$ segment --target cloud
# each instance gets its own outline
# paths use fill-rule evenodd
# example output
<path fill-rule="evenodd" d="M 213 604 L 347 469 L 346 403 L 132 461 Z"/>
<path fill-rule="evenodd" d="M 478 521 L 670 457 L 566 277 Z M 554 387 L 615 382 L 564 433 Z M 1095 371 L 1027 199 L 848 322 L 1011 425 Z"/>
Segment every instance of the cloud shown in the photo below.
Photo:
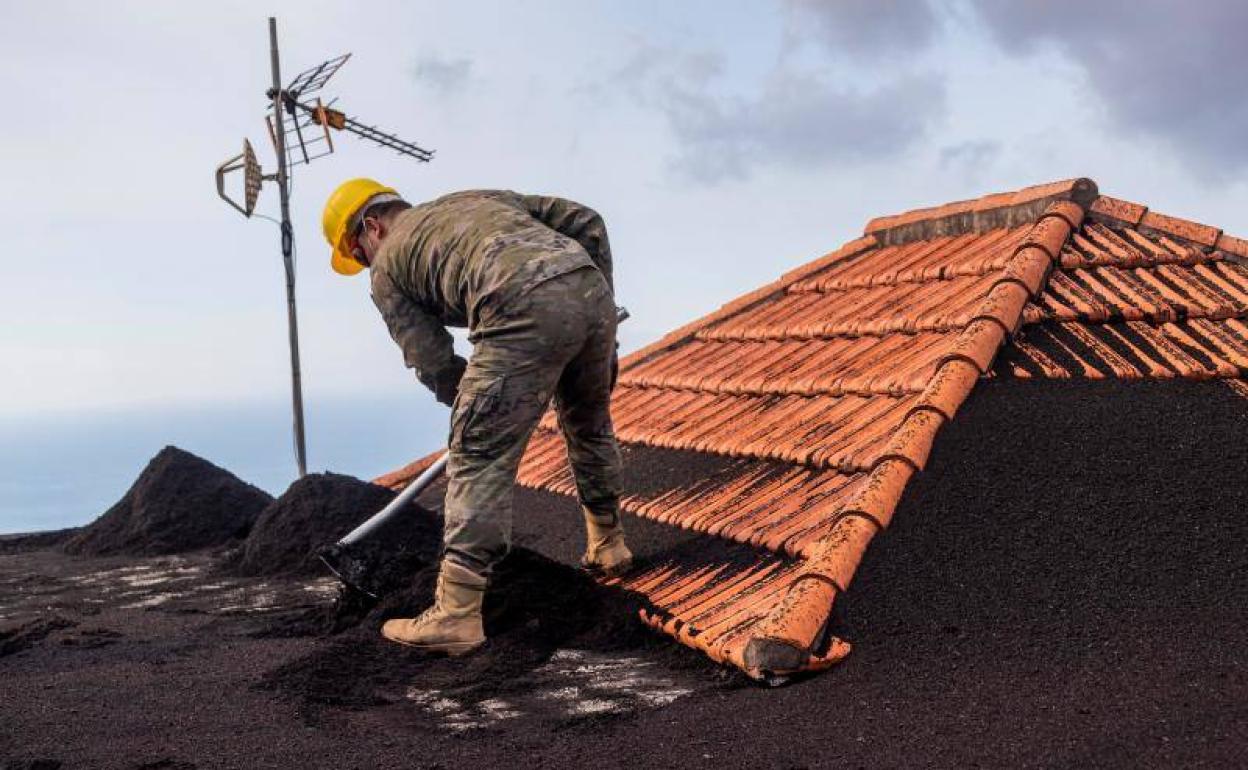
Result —
<path fill-rule="evenodd" d="M 937 150 L 938 163 L 942 172 L 952 177 L 958 177 L 968 185 L 979 186 L 980 182 L 992 179 L 998 170 L 998 162 L 1005 151 L 1002 142 L 991 139 L 979 139 L 962 141 L 941 146 Z"/>
<path fill-rule="evenodd" d="M 446 59 L 435 56 L 425 56 L 416 62 L 412 70 L 413 75 L 417 81 L 442 95 L 450 95 L 464 88 L 472 78 L 472 62 L 466 58 L 454 59 Z"/>
<path fill-rule="evenodd" d="M 1244 30 L 1248 28 L 1248 5 L 1240 0 L 1203 0 L 1197 4 L 1159 0 L 1100 0 L 1094 3 L 1071 0 L 1013 3 L 971 0 L 995 39 L 1004 50 L 1019 55 L 1029 55 L 1047 46 L 1059 50 L 1085 70 L 1091 90 L 1105 108 L 1108 118 L 1121 129 L 1161 139 L 1197 173 L 1209 179 L 1226 180 L 1248 170 L 1248 77 L 1248 46 L 1244 46 Z"/>
<path fill-rule="evenodd" d="M 679 144 L 672 165 L 686 177 L 708 185 L 731 179 L 746 179 L 757 166 L 773 165 L 794 168 L 869 161 L 894 155 L 921 138 L 930 119 L 945 106 L 942 84 L 932 77 L 910 76 L 870 91 L 855 91 L 834 87 L 817 75 L 775 72 L 757 94 L 743 98 L 717 98 L 701 90 L 670 84 L 658 99 Z"/>
<path fill-rule="evenodd" d="M 1000 156 L 1002 149 L 1002 143 L 994 140 L 971 140 L 940 148 L 939 157 L 941 166 L 947 168 L 960 168 L 967 171 L 980 170 L 992 164 Z"/>
<path fill-rule="evenodd" d="M 729 92 L 719 87 L 727 81 L 722 57 L 715 52 L 683 50 L 643 43 L 632 58 L 607 81 L 611 87 L 621 88 L 665 120 L 676 142 L 669 166 L 683 178 L 704 185 L 748 179 L 760 167 L 806 168 L 886 159 L 905 151 L 925 135 L 929 126 L 945 114 L 945 83 L 937 76 L 884 66 L 873 72 L 873 85 L 864 85 L 851 75 L 853 70 L 825 55 L 819 61 L 800 68 L 780 58 L 754 80 L 759 84 L 751 88 L 749 77 L 733 77 L 736 90 Z"/>
<path fill-rule="evenodd" d="M 930 5 L 922 0 L 784 0 L 790 26 L 790 34 L 815 38 L 833 52 L 850 54 L 855 57 L 878 58 L 904 52 L 917 52 L 930 44 L 937 30 L 937 18 Z"/>

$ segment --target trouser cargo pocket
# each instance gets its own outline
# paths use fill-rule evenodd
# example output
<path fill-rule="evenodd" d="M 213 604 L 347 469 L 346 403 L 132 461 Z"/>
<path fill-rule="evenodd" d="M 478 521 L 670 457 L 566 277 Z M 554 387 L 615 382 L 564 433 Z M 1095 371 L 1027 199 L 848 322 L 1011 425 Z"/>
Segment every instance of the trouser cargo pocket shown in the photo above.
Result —
<path fill-rule="evenodd" d="M 508 437 L 504 422 L 498 418 L 504 412 L 503 402 L 506 379 L 505 374 L 481 379 L 465 377 L 461 382 L 453 407 L 448 446 L 454 452 L 489 453 L 507 445 Z"/>

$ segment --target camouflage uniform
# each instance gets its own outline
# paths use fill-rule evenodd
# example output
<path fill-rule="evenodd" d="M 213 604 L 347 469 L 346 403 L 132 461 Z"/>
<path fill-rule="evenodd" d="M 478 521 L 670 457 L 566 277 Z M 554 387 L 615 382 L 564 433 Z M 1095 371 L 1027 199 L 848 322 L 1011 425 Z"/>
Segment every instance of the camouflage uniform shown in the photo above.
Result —
<path fill-rule="evenodd" d="M 553 397 L 582 503 L 596 517 L 618 518 L 619 457 L 608 409 L 615 361 L 615 317 L 610 249 L 603 220 L 591 209 L 560 198 L 521 195 L 505 191 L 469 191 L 446 196 L 399 213 L 371 267 L 372 295 L 407 363 L 442 402 L 452 404 L 445 518 L 444 557 L 485 578 L 510 547 L 512 490 L 518 466 L 530 436 Z M 474 350 L 469 363 L 456 356 L 446 326 L 468 326 Z"/>

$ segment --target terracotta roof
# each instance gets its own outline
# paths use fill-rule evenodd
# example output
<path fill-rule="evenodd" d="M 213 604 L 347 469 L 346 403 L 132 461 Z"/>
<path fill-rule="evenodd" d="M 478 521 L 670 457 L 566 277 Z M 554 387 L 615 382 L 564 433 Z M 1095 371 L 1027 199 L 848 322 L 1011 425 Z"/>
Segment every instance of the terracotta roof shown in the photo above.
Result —
<path fill-rule="evenodd" d="M 1248 276 L 1248 243 L 1206 226 L 1152 213 L 1142 206 L 1100 195 L 1091 180 L 1075 179 L 872 220 L 863 236 L 627 356 L 612 406 L 626 460 L 643 452 L 691 453 L 723 458 L 708 472 L 628 490 L 622 506 L 634 515 L 742 545 L 731 560 L 675 558 L 629 575 L 621 585 L 646 597 L 645 622 L 754 676 L 826 667 L 847 655 L 850 645 L 825 633 L 835 597 L 847 589 L 871 539 L 887 526 L 910 478 L 924 467 L 934 440 L 982 376 L 1238 377 L 1248 359 Z M 576 492 L 552 415 L 536 431 L 520 469 L 519 484 L 566 496 Z M 420 470 L 411 466 L 382 480 L 398 487 Z"/>
<path fill-rule="evenodd" d="M 1155 378 L 1240 378 L 1248 368 L 1248 269 L 1248 244 L 1213 227 L 1155 213 L 1138 204 L 1102 196 L 1092 204 L 1089 219 L 1061 250 L 1060 269 L 1054 272 L 1040 298 L 1023 312 L 1026 325 L 1016 342 L 1004 354 L 997 374 L 1022 377 Z"/>

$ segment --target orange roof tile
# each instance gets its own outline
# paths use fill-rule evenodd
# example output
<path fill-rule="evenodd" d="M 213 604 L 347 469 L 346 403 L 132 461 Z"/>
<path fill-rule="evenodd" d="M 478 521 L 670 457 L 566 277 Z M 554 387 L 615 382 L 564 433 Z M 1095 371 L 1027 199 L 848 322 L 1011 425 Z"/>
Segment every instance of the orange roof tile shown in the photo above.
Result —
<path fill-rule="evenodd" d="M 1248 258 L 1248 240 L 1246 240 L 1223 233 L 1219 238 L 1216 245 L 1217 249 L 1219 250 L 1241 258 Z"/>
<path fill-rule="evenodd" d="M 1137 226 L 1147 211 L 1147 207 L 1107 196 L 1101 195 L 1091 204 L 1089 210 L 1090 214 L 1112 219 L 1116 219 L 1129 226 Z"/>
<path fill-rule="evenodd" d="M 734 547 L 731 558 L 710 547 L 702 557 L 687 553 L 629 576 L 619 584 L 645 598 L 644 622 L 754 676 L 822 668 L 844 657 L 849 644 L 825 635 L 832 604 L 849 586 L 871 540 L 887 526 L 910 478 L 924 467 L 940 427 L 953 418 L 981 375 L 1032 377 L 1240 377 L 1248 368 L 1248 272 L 1248 243 L 1210 227 L 1150 212 L 1138 204 L 1101 196 L 1092 180 L 1075 179 L 874 219 L 861 237 L 625 357 L 612 408 L 626 463 L 661 464 L 689 453 L 719 458 L 707 474 L 627 490 L 621 504 L 627 512 Z M 547 415 L 531 441 L 517 478 L 525 486 L 567 496 L 577 493 L 553 415 Z M 411 466 L 384 479 L 397 487 L 420 470 Z"/>
<path fill-rule="evenodd" d="M 397 491 L 403 489 L 436 461 L 443 452 L 440 450 L 418 459 L 400 468 L 373 479 L 373 483 L 390 488 Z"/>
<path fill-rule="evenodd" d="M 1089 219 L 1070 239 L 1041 297 L 1024 311 L 1025 333 L 1004 352 L 998 374 L 1024 377 L 1151 378 L 1241 378 L 1248 360 L 1248 340 L 1243 320 L 1248 314 L 1248 270 L 1237 251 L 1245 242 L 1209 226 L 1151 212 L 1141 205 L 1102 196 L 1091 205 Z"/>
<path fill-rule="evenodd" d="M 1207 247 L 1214 247 L 1221 233 L 1219 229 L 1182 219 L 1164 215 L 1149 211 L 1143 215 L 1139 226 L 1143 229 L 1156 231 L 1176 236 Z"/>

